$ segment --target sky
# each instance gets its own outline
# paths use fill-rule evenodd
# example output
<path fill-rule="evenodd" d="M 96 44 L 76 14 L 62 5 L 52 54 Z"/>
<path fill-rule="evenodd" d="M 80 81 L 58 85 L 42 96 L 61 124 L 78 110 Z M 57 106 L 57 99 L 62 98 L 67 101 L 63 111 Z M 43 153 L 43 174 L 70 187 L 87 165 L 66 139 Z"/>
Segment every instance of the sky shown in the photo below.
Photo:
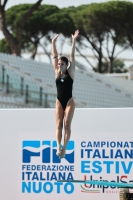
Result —
<path fill-rule="evenodd" d="M 64 0 L 66 1 L 62 0 L 43 0 L 42 4 L 49 4 L 58 6 L 60 8 L 72 6 L 77 6 L 85 4 L 88 4 L 96 2 L 97 3 L 111 1 L 109 0 L 72 0 L 74 1 L 70 0 Z M 7 9 L 15 5 L 27 3 L 35 3 L 38 1 L 36 0 L 27 0 L 29 1 L 25 0 L 8 0 L 7 4 L 6 5 L 6 9 Z M 121 54 L 121 57 L 127 58 L 131 58 L 132 60 L 133 56 L 133 52 L 129 50 L 125 51 L 123 51 L 125 52 Z M 126 62 L 126 65 L 129 66 L 133 63 L 131 62 Z M 0 39 L 4 37 L 1 31 L 0 32 Z M 133 2 L 133 0 L 130 0 L 130 2 Z M 3 3 L 4 0 L 2 0 Z"/>
<path fill-rule="evenodd" d="M 89 4 L 91 3 L 98 2 L 96 3 L 111 1 L 109 0 L 72 0 L 74 1 L 70 0 L 55 0 L 57 1 L 53 0 L 43 0 L 42 4 L 46 4 L 57 5 L 59 8 L 73 6 L 77 6 L 85 4 Z M 27 0 L 29 1 L 25 0 L 8 0 L 6 7 L 6 9 L 14 5 L 26 3 L 34 3 L 38 1 L 36 0 Z M 133 2 L 133 0 L 130 0 L 130 2 Z M 3 3 L 4 0 L 2 0 Z"/>
<path fill-rule="evenodd" d="M 71 6 L 77 6 L 85 4 L 89 4 L 93 2 L 107 2 L 104 0 L 72 0 L 74 1 L 70 0 L 64 0 L 66 1 L 62 0 L 55 0 L 57 1 L 53 0 L 43 0 L 43 2 L 41 3 L 46 4 L 57 5 L 59 8 Z M 26 3 L 34 3 L 38 1 L 36 0 L 27 0 L 29 1 L 25 0 L 8 0 L 6 8 L 8 8 L 14 5 Z"/>

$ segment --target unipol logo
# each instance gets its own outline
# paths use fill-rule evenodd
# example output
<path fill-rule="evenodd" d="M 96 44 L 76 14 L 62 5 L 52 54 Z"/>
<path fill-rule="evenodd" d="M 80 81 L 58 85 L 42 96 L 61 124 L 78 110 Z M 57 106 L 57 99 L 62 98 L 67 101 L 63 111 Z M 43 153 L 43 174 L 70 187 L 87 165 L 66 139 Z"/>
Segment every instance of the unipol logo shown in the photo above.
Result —
<path fill-rule="evenodd" d="M 56 155 L 57 144 L 56 141 L 41 141 L 39 140 L 25 141 L 26 140 L 22 141 L 22 162 L 24 163 L 28 163 L 32 162 L 32 158 L 35 157 L 39 159 L 41 159 L 40 162 L 45 163 L 61 163 L 61 159 Z M 67 146 L 65 158 L 67 162 L 72 163 L 74 163 L 74 141 L 69 141 Z"/>

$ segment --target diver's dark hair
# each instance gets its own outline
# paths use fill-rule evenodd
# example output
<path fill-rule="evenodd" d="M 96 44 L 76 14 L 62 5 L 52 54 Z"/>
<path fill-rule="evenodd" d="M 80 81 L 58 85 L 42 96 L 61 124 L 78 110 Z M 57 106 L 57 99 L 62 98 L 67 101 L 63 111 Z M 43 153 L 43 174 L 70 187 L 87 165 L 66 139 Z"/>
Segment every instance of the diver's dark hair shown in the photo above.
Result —
<path fill-rule="evenodd" d="M 57 60 L 61 60 L 65 62 L 67 66 L 68 64 L 68 58 L 64 56 L 62 56 Z"/>

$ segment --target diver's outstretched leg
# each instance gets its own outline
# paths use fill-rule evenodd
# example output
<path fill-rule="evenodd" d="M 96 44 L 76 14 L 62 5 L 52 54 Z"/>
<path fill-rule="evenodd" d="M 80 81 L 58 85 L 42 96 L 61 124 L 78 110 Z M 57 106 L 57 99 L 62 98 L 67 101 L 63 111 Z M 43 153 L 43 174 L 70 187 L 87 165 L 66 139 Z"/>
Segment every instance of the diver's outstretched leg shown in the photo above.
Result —
<path fill-rule="evenodd" d="M 64 125 L 64 141 L 63 148 L 61 150 L 61 158 L 64 158 L 65 156 L 66 149 L 68 142 L 70 138 L 71 132 L 71 124 L 75 108 L 75 104 L 73 98 L 71 98 L 68 102 L 65 110 Z"/>
<path fill-rule="evenodd" d="M 57 146 L 57 150 L 56 154 L 57 156 L 61 156 L 61 145 L 62 135 L 63 121 L 64 115 L 64 111 L 58 99 L 56 101 L 56 108 L 55 112 L 56 118 L 56 136 Z"/>

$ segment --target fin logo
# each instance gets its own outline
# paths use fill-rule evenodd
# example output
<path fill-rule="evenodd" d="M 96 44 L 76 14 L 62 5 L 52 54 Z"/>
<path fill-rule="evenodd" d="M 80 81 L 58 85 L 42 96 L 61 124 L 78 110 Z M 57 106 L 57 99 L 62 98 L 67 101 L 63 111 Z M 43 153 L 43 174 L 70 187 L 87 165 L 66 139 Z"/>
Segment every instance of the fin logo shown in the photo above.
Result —
<path fill-rule="evenodd" d="M 57 145 L 56 141 L 24 141 L 26 140 L 22 141 L 22 162 L 25 163 L 31 163 L 32 161 L 32 157 L 41 157 L 41 162 L 44 163 L 61 163 L 61 159 L 56 155 L 56 151 Z M 74 163 L 74 141 L 69 141 L 67 146 L 66 151 L 67 152 L 64 159 L 65 159 L 70 163 Z M 68 153 L 69 152 L 71 153 Z"/>

